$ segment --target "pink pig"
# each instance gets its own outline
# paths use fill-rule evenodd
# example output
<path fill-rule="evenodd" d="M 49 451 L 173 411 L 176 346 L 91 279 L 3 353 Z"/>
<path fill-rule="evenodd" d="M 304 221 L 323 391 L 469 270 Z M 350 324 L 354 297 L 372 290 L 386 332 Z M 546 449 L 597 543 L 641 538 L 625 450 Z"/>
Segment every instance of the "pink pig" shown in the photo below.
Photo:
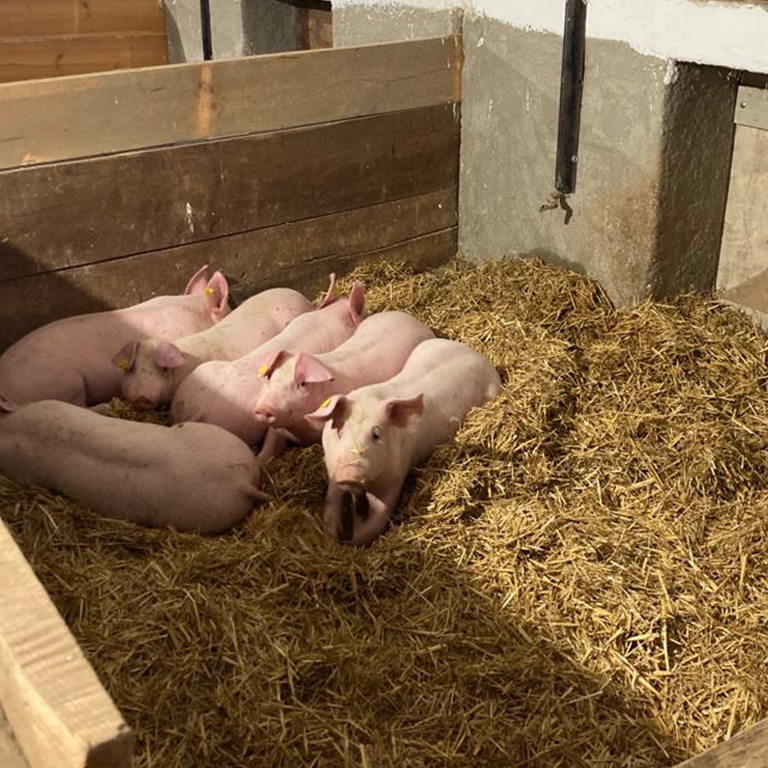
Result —
<path fill-rule="evenodd" d="M 103 403 L 119 394 L 121 374 L 109 361 L 115 350 L 132 339 L 150 336 L 172 339 L 210 327 L 228 314 L 226 299 L 227 285 L 225 278 L 217 271 L 209 280 L 207 266 L 199 270 L 190 280 L 183 295 L 160 296 L 125 309 L 80 315 L 52 322 L 30 333 L 11 346 L 0 358 L 0 390 L 17 403 L 26 403 L 48 399 L 60 400 L 81 406 Z"/>
<path fill-rule="evenodd" d="M 417 346 L 400 373 L 389 381 L 358 389 L 345 396 L 334 396 L 306 419 L 324 426 L 322 438 L 329 481 L 325 518 L 329 532 L 340 539 L 359 545 L 370 543 L 383 531 L 398 500 L 405 478 L 412 467 L 426 458 L 436 446 L 452 437 L 469 410 L 499 395 L 501 384 L 497 372 L 486 358 L 462 343 L 435 338 Z"/>
<path fill-rule="evenodd" d="M 366 319 L 351 338 L 333 351 L 315 357 L 307 353 L 291 354 L 279 349 L 265 363 L 268 380 L 254 408 L 255 417 L 267 425 L 287 431 L 295 441 L 307 444 L 320 441 L 323 427 L 304 418 L 330 396 L 336 394 L 345 394 L 358 387 L 384 381 L 399 373 L 414 348 L 423 341 L 434 338 L 434 334 L 415 318 L 403 312 L 390 311 L 376 314 Z"/>
<path fill-rule="evenodd" d="M 124 346 L 112 360 L 124 373 L 121 384 L 123 396 L 136 410 L 152 410 L 171 401 L 174 393 L 184 379 L 202 363 L 215 360 L 229 361 L 239 358 L 257 348 L 280 332 L 291 320 L 315 307 L 299 292 L 288 288 L 276 288 L 261 292 L 249 298 L 215 326 L 181 338 L 173 342 L 156 338 L 133 341 Z"/>
<path fill-rule="evenodd" d="M 198 367 L 181 385 L 176 392 L 171 407 L 171 415 L 174 422 L 191 421 L 204 421 L 224 428 L 251 444 L 258 442 L 266 433 L 267 425 L 255 419 L 252 409 L 264 386 L 269 367 L 266 362 L 285 349 L 322 353 L 335 348 L 350 338 L 365 316 L 365 290 L 362 283 L 355 282 L 348 298 L 343 299 L 331 298 L 330 290 L 319 310 L 298 316 L 279 334 L 253 352 L 233 362 L 209 362 Z"/>
<path fill-rule="evenodd" d="M 0 394 L 0 471 L 15 482 L 48 487 L 90 507 L 103 516 L 130 520 L 145 526 L 174 526 L 177 530 L 214 533 L 226 530 L 245 517 L 252 510 L 255 500 L 266 497 L 256 488 L 261 465 L 271 457 L 274 443 L 268 439 L 258 457 L 238 438 L 214 426 L 202 424 L 188 424 L 171 427 L 115 419 L 59 401 L 41 401 L 18 407 Z"/>

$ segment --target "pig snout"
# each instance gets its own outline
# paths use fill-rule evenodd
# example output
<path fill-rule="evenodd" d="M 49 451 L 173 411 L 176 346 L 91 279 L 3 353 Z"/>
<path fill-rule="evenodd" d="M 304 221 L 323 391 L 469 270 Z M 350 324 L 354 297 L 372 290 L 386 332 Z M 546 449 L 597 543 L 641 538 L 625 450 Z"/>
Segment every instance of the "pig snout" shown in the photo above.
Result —
<path fill-rule="evenodd" d="M 277 419 L 276 413 L 273 410 L 266 407 L 259 407 L 254 410 L 254 417 L 259 421 L 268 424 L 274 424 Z"/>
<path fill-rule="evenodd" d="M 364 468 L 361 466 L 360 461 L 353 461 L 341 463 L 337 466 L 332 479 L 341 486 L 346 487 L 360 487 L 364 486 L 365 480 Z"/>
<path fill-rule="evenodd" d="M 129 399 L 129 403 L 136 411 L 148 411 L 154 409 L 156 406 L 156 401 L 149 397 L 143 395 L 139 395 Z"/>

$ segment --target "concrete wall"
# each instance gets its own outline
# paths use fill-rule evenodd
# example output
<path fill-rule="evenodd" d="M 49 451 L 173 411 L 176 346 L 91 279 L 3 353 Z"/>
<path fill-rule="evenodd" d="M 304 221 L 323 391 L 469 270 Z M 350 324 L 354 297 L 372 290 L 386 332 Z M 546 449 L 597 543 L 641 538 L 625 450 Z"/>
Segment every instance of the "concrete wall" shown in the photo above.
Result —
<path fill-rule="evenodd" d="M 466 60 L 463 79 L 460 245 L 463 256 L 480 259 L 532 252 L 600 279 L 616 302 L 627 303 L 647 295 L 661 296 L 680 290 L 714 287 L 730 165 L 736 83 L 724 69 L 676 61 L 672 55 L 688 54 L 712 64 L 730 61 L 768 68 L 768 48 L 758 36 L 737 39 L 723 26 L 721 6 L 678 0 L 639 3 L 626 0 L 591 0 L 588 12 L 588 42 L 577 193 L 568 199 L 572 216 L 561 210 L 538 212 L 553 189 L 561 60 L 562 0 L 477 0 L 464 8 L 463 18 L 450 0 L 412 0 L 408 3 L 367 0 L 338 0 L 333 11 L 337 46 L 440 34 L 463 28 Z M 736 31 L 768 34 L 768 8 L 730 3 L 729 13 L 743 14 Z M 688 24 L 683 35 L 680 26 L 667 28 L 668 23 Z"/>
<path fill-rule="evenodd" d="M 298 9 L 277 0 L 210 0 L 212 25 L 212 42 L 214 58 L 228 58 L 298 49 Z M 199 0 L 164 0 L 168 35 L 169 59 L 171 63 L 203 60 Z"/>

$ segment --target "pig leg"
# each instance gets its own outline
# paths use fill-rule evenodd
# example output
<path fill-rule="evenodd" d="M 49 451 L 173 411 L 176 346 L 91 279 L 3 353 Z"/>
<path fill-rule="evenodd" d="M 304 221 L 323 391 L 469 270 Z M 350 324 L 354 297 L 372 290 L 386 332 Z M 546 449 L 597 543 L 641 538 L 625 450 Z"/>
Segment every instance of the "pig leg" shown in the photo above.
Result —
<path fill-rule="evenodd" d="M 278 434 L 277 430 L 269 429 L 266 436 L 260 451 L 256 457 L 256 468 L 249 493 L 255 500 L 264 501 L 268 501 L 272 498 L 267 494 L 259 489 L 260 470 L 274 458 L 280 455 L 284 449 L 285 441 L 284 436 Z"/>

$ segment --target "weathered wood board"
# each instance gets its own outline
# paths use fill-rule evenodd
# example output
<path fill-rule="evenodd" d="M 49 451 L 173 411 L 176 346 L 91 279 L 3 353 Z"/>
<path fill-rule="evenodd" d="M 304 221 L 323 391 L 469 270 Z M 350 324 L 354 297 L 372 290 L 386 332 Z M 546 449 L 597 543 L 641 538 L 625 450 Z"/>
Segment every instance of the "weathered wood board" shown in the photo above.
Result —
<path fill-rule="evenodd" d="M 3 589 L 0 604 L 0 699 L 16 740 L 31 768 L 50 768 L 57 766 L 78 768 L 129 768 L 131 761 L 133 737 L 46 593 L 5 526 L 0 521 L 0 583 Z"/>
<path fill-rule="evenodd" d="M 164 292 L 180 292 L 191 275 L 206 262 L 223 270 L 230 280 L 233 296 L 240 300 L 254 291 L 278 285 L 289 285 L 311 291 L 321 287 L 331 270 L 341 275 L 360 261 L 387 258 L 406 261 L 422 268 L 434 267 L 450 259 L 457 251 L 457 187 L 428 194 L 182 246 L 0 283 L 0 349 L 52 318 L 134 304 Z"/>
<path fill-rule="evenodd" d="M 20 748 L 11 729 L 4 712 L 0 706 L 0 765 L 4 768 L 29 768 L 28 764 L 24 758 Z"/>
<path fill-rule="evenodd" d="M 452 105 L 441 105 L 312 127 L 60 164 L 0 172 L 0 282 L 27 275 L 180 245 L 436 191 L 454 186 L 458 171 L 459 124 Z"/>
<path fill-rule="evenodd" d="M 6 83 L 114 70 L 154 66 L 167 61 L 166 38 L 165 34 L 139 32 L 139 33 L 83 35 L 33 38 L 12 38 L 0 39 L 0 83 Z M 0 107 L 3 111 L 3 123 L 6 118 L 5 107 Z"/>
<path fill-rule="evenodd" d="M 736 125 L 731 175 L 723 232 L 718 273 L 718 287 L 727 290 L 736 290 L 744 284 L 755 279 L 768 268 L 768 130 L 742 125 Z M 760 309 L 768 310 L 768 292 L 764 288 Z M 753 287 L 745 289 L 754 297 L 758 296 Z"/>
<path fill-rule="evenodd" d="M 278 130 L 457 101 L 460 97 L 460 39 L 453 37 L 368 46 L 277 54 L 236 60 L 166 66 L 144 71 L 124 71 L 30 83 L 0 85 L 0 168 L 70 159 L 203 139 Z"/>
<path fill-rule="evenodd" d="M 728 740 L 699 755 L 680 764 L 675 768 L 765 768 L 768 764 L 768 719 L 765 719 Z"/>
<path fill-rule="evenodd" d="M 120 32 L 124 33 L 139 32 L 166 34 L 162 0 L 1 0 L 0 5 L 0 36 L 5 37 L 22 37 L 111 33 Z"/>

